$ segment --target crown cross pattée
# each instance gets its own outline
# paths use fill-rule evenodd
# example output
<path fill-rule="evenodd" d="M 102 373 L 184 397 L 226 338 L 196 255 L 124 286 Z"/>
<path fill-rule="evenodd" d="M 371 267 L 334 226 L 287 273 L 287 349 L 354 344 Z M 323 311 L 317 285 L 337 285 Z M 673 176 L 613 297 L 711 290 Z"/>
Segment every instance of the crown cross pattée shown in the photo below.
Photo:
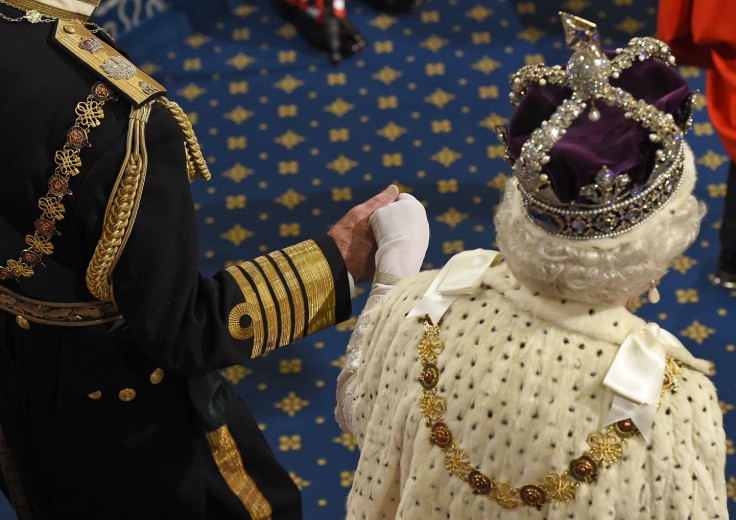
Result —
<path fill-rule="evenodd" d="M 616 176 L 616 174 L 605 166 L 596 174 L 594 183 L 584 186 L 580 190 L 580 195 L 583 196 L 599 205 L 609 205 L 621 198 L 622 195 L 631 181 L 629 175 L 623 174 Z"/>

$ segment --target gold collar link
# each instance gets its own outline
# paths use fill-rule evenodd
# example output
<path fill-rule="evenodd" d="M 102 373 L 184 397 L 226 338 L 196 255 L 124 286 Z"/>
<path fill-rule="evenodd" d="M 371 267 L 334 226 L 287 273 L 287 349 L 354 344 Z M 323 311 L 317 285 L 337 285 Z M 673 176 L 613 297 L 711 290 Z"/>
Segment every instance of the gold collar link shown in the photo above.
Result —
<path fill-rule="evenodd" d="M 587 438 L 588 449 L 581 456 L 570 461 L 568 468 L 560 473 L 548 472 L 540 482 L 532 483 L 517 487 L 507 482 L 495 480 L 485 475 L 473 465 L 467 453 L 457 446 L 451 430 L 445 421 L 445 399 L 437 394 L 440 375 L 437 358 L 445 348 L 439 336 L 439 326 L 432 323 L 428 316 L 423 318 L 424 332 L 418 346 L 418 351 L 422 366 L 418 380 L 422 387 L 421 398 L 421 411 L 431 432 L 430 442 L 441 449 L 446 468 L 451 474 L 467 482 L 473 494 L 485 496 L 506 509 L 515 509 L 519 507 L 530 507 L 541 510 L 545 504 L 556 501 L 565 502 L 573 500 L 577 489 L 582 483 L 593 483 L 597 480 L 600 469 L 621 459 L 623 455 L 623 446 L 627 440 L 638 435 L 639 431 L 630 419 L 623 420 L 608 426 L 605 430 L 592 433 Z M 676 376 L 682 372 L 681 363 L 667 357 L 662 393 L 677 391 Z"/>
<path fill-rule="evenodd" d="M 34 0 L 13 0 L 12 2 L 5 0 L 0 0 L 0 3 L 25 11 L 25 15 L 17 18 L 10 18 L 0 13 L 0 18 L 10 22 L 20 22 L 25 20 L 31 23 L 37 23 L 42 22 L 46 23 L 55 21 L 57 19 L 76 19 L 86 22 L 89 20 L 89 16 L 59 8 Z"/>

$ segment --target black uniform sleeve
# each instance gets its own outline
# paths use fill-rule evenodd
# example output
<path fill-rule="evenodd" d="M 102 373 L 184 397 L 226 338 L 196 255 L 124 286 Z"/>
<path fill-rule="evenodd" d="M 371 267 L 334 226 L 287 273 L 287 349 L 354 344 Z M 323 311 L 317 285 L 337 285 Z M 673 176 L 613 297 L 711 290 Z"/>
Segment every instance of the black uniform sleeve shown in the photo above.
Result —
<path fill-rule="evenodd" d="M 274 252 L 206 277 L 198 269 L 198 242 L 194 208 L 188 181 L 182 135 L 175 121 L 165 110 L 155 107 L 146 129 L 146 146 L 148 153 L 148 169 L 139 208 L 132 232 L 113 274 L 113 295 L 131 335 L 152 360 L 163 368 L 182 373 L 196 373 L 230 366 L 288 344 L 349 317 L 351 312 L 347 273 L 341 256 L 332 238 L 326 235 Z M 98 164 L 93 168 L 110 168 L 110 164 Z"/>

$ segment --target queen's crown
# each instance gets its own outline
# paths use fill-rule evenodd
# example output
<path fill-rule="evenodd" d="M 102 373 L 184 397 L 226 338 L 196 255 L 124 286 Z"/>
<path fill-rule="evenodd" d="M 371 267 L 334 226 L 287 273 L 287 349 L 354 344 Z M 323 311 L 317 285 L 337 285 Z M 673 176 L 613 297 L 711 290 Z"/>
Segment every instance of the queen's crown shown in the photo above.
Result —
<path fill-rule="evenodd" d="M 602 52 L 596 25 L 573 15 L 560 12 L 568 46 L 574 52 L 565 66 L 526 65 L 512 76 L 510 99 L 516 112 L 509 129 L 496 128 L 506 147 L 505 158 L 512 164 L 527 217 L 550 233 L 572 239 L 595 239 L 619 235 L 642 223 L 665 205 L 682 183 L 684 155 L 684 134 L 690 126 L 695 94 L 671 67 L 675 62 L 666 44 L 652 37 L 633 38 L 627 47 L 613 52 Z"/>

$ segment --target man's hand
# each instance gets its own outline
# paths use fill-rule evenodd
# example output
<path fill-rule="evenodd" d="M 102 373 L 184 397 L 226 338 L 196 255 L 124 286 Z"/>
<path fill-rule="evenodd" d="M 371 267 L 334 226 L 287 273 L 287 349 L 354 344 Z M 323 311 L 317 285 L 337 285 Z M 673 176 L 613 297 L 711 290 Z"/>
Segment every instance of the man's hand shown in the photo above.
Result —
<path fill-rule="evenodd" d="M 334 239 L 342 255 L 348 270 L 356 283 L 368 282 L 372 279 L 375 269 L 375 256 L 377 245 L 368 219 L 375 210 L 397 200 L 399 193 L 399 189 L 395 184 L 390 186 L 364 203 L 354 207 L 327 232 Z"/>

